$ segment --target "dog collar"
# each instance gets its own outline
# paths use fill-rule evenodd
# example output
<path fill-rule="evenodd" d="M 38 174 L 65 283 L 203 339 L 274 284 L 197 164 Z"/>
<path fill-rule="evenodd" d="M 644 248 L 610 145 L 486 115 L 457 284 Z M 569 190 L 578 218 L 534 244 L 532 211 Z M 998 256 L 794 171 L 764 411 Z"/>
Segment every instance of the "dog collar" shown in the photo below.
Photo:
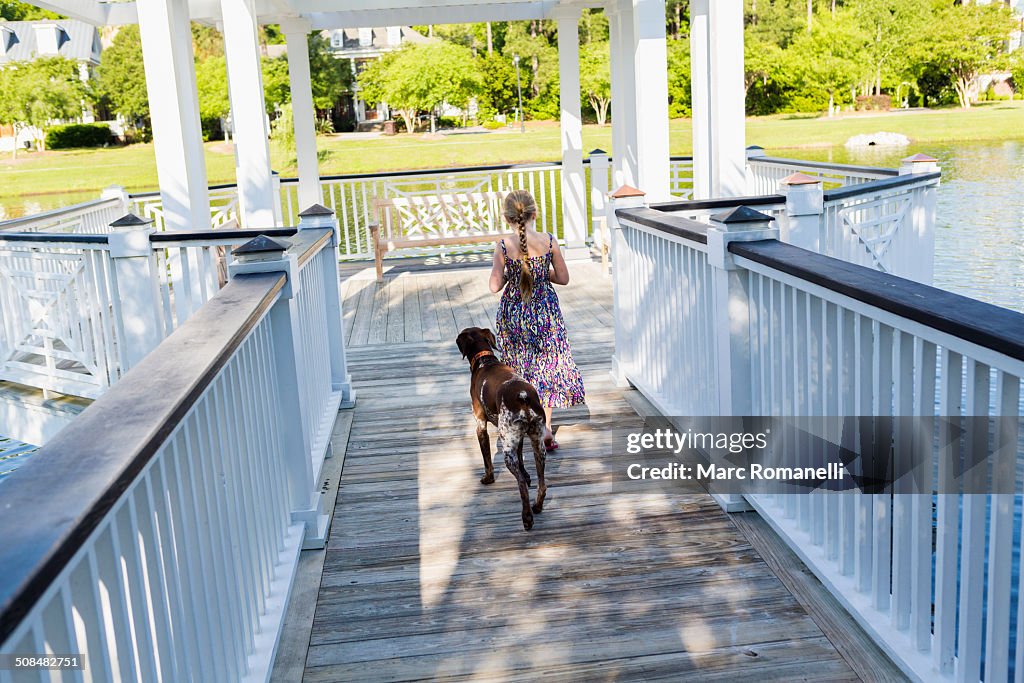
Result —
<path fill-rule="evenodd" d="M 491 356 L 495 356 L 491 350 L 485 350 L 475 354 L 470 362 L 472 367 L 475 367 L 477 361 L 483 357 L 490 355 Z"/>
<path fill-rule="evenodd" d="M 472 360 L 469 361 L 469 365 L 473 365 L 479 359 L 486 355 L 494 355 L 496 352 L 485 349 L 474 355 Z"/>

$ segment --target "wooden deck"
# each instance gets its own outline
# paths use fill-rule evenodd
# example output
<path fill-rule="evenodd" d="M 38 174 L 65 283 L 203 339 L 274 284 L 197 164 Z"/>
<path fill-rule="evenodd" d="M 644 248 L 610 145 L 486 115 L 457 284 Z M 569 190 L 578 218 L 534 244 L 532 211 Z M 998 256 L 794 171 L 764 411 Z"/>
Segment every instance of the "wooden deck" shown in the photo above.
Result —
<path fill-rule="evenodd" d="M 393 271 L 379 287 L 368 269 L 346 268 L 343 290 L 351 372 L 358 393 L 306 661 L 305 681 L 532 680 L 543 677 L 558 680 L 890 680 L 891 663 L 847 651 L 857 634 L 828 637 L 790 589 L 801 581 L 780 580 L 744 531 L 706 495 L 610 494 L 611 471 L 624 465 L 626 456 L 612 453 L 610 429 L 640 426 L 635 393 L 616 388 L 608 378 L 612 346 L 610 284 L 594 264 L 572 265 L 574 284 L 559 290 L 576 357 L 585 377 L 588 406 L 556 412 L 555 422 L 562 447 L 548 459 L 549 499 L 532 532 L 522 531 L 515 481 L 503 468 L 490 488 L 477 483 L 482 468 L 468 401 L 468 367 L 453 344 L 457 331 L 467 325 L 491 326 L 496 300 L 486 289 L 486 271 L 480 268 Z"/>

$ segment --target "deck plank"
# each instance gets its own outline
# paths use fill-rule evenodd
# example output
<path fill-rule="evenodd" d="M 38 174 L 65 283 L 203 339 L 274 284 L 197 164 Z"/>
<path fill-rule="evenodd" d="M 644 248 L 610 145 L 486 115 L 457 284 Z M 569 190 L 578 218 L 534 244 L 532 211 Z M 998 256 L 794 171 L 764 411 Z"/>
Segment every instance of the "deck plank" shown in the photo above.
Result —
<path fill-rule="evenodd" d="M 792 581 L 781 579 L 742 531 L 706 494 L 650 491 L 639 495 L 614 492 L 613 475 L 628 464 L 628 456 L 611 452 L 610 430 L 640 427 L 634 392 L 618 389 L 609 377 L 612 338 L 610 284 L 595 265 L 573 265 L 573 283 L 560 290 L 577 360 L 587 385 L 588 405 L 554 413 L 562 448 L 548 457 L 549 499 L 532 532 L 522 531 L 514 479 L 497 461 L 497 482 L 488 488 L 478 483 L 482 467 L 468 395 L 469 371 L 452 340 L 461 327 L 492 323 L 496 301 L 486 287 L 487 267 L 426 271 L 411 266 L 385 278 L 391 286 L 347 287 L 345 303 L 353 306 L 349 368 L 359 391 L 306 661 L 304 681 L 504 680 L 678 680 L 855 681 L 858 676 L 792 592 Z M 535 470 L 527 447 L 527 467 Z"/>

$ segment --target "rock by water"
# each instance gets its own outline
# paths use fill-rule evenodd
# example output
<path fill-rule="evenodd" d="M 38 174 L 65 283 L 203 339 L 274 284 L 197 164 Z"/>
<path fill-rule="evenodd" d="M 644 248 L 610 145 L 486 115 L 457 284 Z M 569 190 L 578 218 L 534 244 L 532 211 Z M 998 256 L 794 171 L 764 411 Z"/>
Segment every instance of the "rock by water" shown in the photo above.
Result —
<path fill-rule="evenodd" d="M 864 134 L 853 136 L 846 141 L 845 147 L 850 148 L 860 148 L 876 146 L 881 146 L 896 147 L 909 145 L 910 139 L 906 136 L 901 134 L 889 132 L 877 132 L 870 134 Z"/>

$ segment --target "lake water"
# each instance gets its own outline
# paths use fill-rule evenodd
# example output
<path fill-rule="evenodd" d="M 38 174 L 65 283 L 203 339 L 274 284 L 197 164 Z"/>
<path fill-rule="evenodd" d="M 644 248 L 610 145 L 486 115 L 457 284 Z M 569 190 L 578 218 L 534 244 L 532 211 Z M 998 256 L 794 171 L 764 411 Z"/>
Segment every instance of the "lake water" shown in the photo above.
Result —
<path fill-rule="evenodd" d="M 935 266 L 935 286 L 994 304 L 1024 312 L 1024 140 L 995 143 L 972 143 L 912 145 L 899 151 L 875 148 L 854 152 L 842 148 L 778 151 L 779 155 L 833 162 L 892 167 L 898 167 L 900 159 L 920 151 L 939 159 L 943 176 L 938 195 Z"/>

